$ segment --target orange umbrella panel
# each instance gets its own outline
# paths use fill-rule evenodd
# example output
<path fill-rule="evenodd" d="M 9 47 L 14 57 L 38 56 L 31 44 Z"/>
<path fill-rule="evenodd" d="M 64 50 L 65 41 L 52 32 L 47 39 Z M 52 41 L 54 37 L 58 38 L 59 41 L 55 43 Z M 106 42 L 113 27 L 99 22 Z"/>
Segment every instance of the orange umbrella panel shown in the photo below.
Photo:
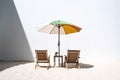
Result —
<path fill-rule="evenodd" d="M 64 24 L 60 26 L 64 28 L 65 35 L 66 34 L 75 33 L 80 31 L 81 29 L 81 28 L 74 25 L 68 24 Z"/>

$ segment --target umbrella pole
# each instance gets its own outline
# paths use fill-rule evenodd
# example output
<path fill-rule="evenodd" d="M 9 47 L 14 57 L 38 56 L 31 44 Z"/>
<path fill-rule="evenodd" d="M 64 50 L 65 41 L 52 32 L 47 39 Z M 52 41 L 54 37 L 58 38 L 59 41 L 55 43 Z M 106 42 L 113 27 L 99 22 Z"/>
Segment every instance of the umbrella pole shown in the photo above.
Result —
<path fill-rule="evenodd" d="M 60 56 L 60 24 L 58 24 L 58 55 Z M 60 57 L 58 59 L 59 67 L 60 65 Z"/>

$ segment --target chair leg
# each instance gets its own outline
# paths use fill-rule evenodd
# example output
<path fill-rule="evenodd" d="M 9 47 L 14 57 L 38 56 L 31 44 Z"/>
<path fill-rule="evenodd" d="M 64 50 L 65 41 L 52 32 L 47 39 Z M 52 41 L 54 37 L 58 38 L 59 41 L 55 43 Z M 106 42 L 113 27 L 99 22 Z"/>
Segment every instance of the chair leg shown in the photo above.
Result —
<path fill-rule="evenodd" d="M 77 68 L 80 68 L 80 64 L 78 63 L 76 63 Z"/>
<path fill-rule="evenodd" d="M 64 67 L 68 69 L 68 65 L 66 61 L 64 63 Z"/>
<path fill-rule="evenodd" d="M 37 62 L 35 65 L 35 70 L 37 66 Z"/>
<path fill-rule="evenodd" d="M 78 68 L 80 68 L 80 64 L 78 60 Z"/>
<path fill-rule="evenodd" d="M 47 70 L 49 69 L 49 65 L 48 63 Z"/>
<path fill-rule="evenodd" d="M 49 61 L 47 68 L 48 70 L 50 66 L 50 62 Z"/>
<path fill-rule="evenodd" d="M 35 70 L 36 68 L 36 63 L 35 65 Z"/>
<path fill-rule="evenodd" d="M 69 66 L 68 68 L 68 63 L 66 63 L 66 67 L 68 70 Z"/>
<path fill-rule="evenodd" d="M 35 64 L 35 70 L 38 65 L 37 61 Z"/>
<path fill-rule="evenodd" d="M 65 62 L 64 60 L 63 67 L 66 67 Z"/>
<path fill-rule="evenodd" d="M 79 69 L 80 67 L 80 63 L 78 67 Z"/>
<path fill-rule="evenodd" d="M 78 68 L 80 68 L 80 64 L 78 62 Z"/>
<path fill-rule="evenodd" d="M 64 64 L 65 69 L 66 67 L 65 62 Z"/>

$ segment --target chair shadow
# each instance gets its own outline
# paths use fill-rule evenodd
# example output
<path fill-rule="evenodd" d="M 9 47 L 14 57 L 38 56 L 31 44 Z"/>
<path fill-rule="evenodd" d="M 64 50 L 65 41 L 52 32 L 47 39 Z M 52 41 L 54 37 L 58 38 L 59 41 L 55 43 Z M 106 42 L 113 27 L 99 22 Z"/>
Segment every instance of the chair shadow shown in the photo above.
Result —
<path fill-rule="evenodd" d="M 21 62 L 17 61 L 15 62 L 7 61 L 0 61 L 0 72 L 7 69 L 12 67 L 21 65 L 29 63 L 32 63 L 28 61 L 29 62 L 23 62 L 19 61 Z"/>
<path fill-rule="evenodd" d="M 86 69 L 95 67 L 94 66 L 94 65 L 83 63 L 79 63 L 80 67 L 81 68 Z M 71 68 L 69 65 L 69 69 L 72 68 L 76 68 L 72 66 L 71 65 Z M 54 68 L 52 65 L 51 68 Z M 64 65 L 63 67 L 65 67 Z"/>
<path fill-rule="evenodd" d="M 94 65 L 82 63 L 80 63 L 80 68 L 93 68 L 94 66 Z"/>

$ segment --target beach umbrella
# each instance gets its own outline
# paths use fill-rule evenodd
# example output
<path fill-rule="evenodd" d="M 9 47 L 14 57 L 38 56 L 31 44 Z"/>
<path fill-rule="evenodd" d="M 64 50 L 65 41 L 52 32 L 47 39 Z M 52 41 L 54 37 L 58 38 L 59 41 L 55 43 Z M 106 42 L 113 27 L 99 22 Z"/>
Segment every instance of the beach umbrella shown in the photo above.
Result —
<path fill-rule="evenodd" d="M 58 56 L 60 56 L 60 34 L 65 34 L 65 35 L 78 32 L 82 29 L 81 28 L 71 23 L 65 21 L 59 20 L 55 20 L 57 21 L 54 21 L 47 25 L 38 30 L 39 32 L 43 32 L 51 34 L 57 34 L 58 36 Z M 59 63 L 60 65 L 60 61 L 59 59 Z"/>

